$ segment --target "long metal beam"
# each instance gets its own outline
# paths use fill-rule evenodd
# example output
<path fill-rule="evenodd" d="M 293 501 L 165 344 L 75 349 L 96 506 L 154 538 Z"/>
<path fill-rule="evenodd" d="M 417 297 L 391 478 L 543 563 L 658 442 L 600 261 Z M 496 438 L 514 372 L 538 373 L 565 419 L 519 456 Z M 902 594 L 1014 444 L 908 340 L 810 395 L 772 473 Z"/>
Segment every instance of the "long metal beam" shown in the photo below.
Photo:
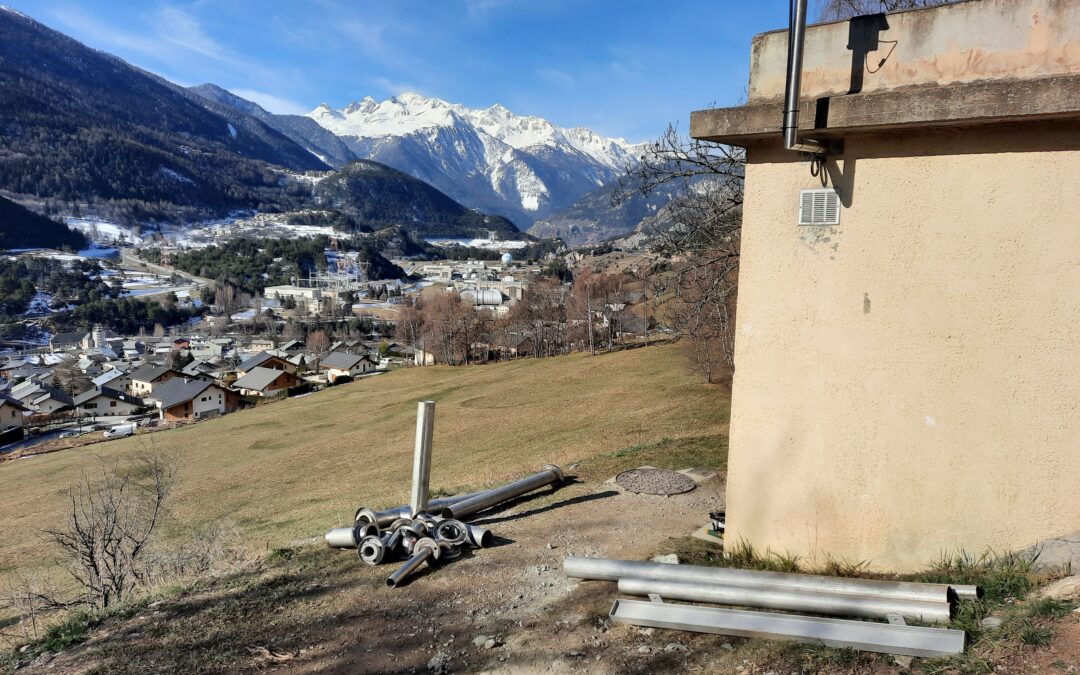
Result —
<path fill-rule="evenodd" d="M 951 604 L 944 602 L 932 602 L 807 591 L 798 589 L 738 586 L 709 583 L 622 578 L 618 582 L 618 592 L 629 595 L 645 596 L 656 594 L 664 598 L 745 607 L 752 607 L 837 616 L 862 617 L 888 619 L 890 614 L 897 614 L 907 619 L 934 624 L 948 624 L 951 618 Z"/>
<path fill-rule="evenodd" d="M 754 638 L 786 640 L 884 653 L 922 657 L 943 657 L 962 653 L 965 645 L 965 632 L 956 630 L 769 613 L 621 599 L 614 601 L 610 614 L 612 621 L 634 625 Z"/>
<path fill-rule="evenodd" d="M 568 556 L 563 563 L 564 571 L 568 577 L 616 581 L 623 578 L 709 583 L 742 586 L 796 589 L 817 592 L 835 593 L 932 602 L 949 602 L 950 589 L 948 585 L 783 573 L 716 567 L 677 565 L 647 562 Z"/>

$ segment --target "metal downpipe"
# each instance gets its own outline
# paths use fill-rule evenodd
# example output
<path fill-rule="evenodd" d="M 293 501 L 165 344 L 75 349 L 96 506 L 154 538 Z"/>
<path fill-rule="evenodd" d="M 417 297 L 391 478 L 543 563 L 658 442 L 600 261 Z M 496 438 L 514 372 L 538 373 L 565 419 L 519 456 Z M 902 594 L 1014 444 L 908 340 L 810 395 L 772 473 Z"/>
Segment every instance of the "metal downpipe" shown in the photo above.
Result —
<path fill-rule="evenodd" d="M 822 143 L 809 139 L 800 139 L 798 135 L 799 129 L 799 112 L 807 11 L 807 0 L 790 0 L 790 24 L 788 44 L 787 75 L 784 104 L 783 127 L 784 146 L 786 150 L 820 154 L 824 153 L 825 148 Z"/>
<path fill-rule="evenodd" d="M 449 505 L 442 509 L 441 515 L 445 518 L 461 519 L 468 516 L 550 484 L 562 481 L 565 477 L 561 469 L 554 465 L 546 465 L 540 472 L 468 499 Z"/>
<path fill-rule="evenodd" d="M 863 617 L 888 620 L 890 614 L 897 614 L 907 619 L 936 624 L 948 624 L 952 617 L 952 606 L 945 602 L 933 602 L 799 590 L 712 584 L 695 582 L 636 579 L 627 577 L 618 580 L 618 589 L 621 594 L 644 596 L 655 593 L 663 598 L 745 607 L 751 607 L 836 616 Z"/>
<path fill-rule="evenodd" d="M 832 593 L 944 603 L 949 602 L 950 589 L 949 585 L 821 576 L 714 567 L 709 567 L 569 556 L 563 562 L 564 574 L 573 578 L 615 581 L 624 578 L 705 583 L 762 588 L 762 587 L 794 589 L 823 593 Z"/>

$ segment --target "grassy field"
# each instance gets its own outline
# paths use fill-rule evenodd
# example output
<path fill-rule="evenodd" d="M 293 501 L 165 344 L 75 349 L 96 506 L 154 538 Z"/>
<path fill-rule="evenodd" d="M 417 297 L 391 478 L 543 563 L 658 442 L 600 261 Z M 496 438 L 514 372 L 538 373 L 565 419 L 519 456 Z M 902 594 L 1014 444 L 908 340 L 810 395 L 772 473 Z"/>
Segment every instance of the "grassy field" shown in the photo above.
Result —
<path fill-rule="evenodd" d="M 264 406 L 183 428 L 0 464 L 0 585 L 15 572 L 44 568 L 52 555 L 39 535 L 40 529 L 63 521 L 67 488 L 86 470 L 100 470 L 101 461 L 127 464 L 137 452 L 150 448 L 177 452 L 181 458 L 181 476 L 172 503 L 173 518 L 167 533 L 175 537 L 182 529 L 216 521 L 233 522 L 253 549 L 266 550 L 324 533 L 330 527 L 350 522 L 357 506 L 385 507 L 407 502 L 417 400 L 437 400 L 432 489 L 445 492 L 514 478 L 545 463 L 568 465 L 592 458 L 580 468 L 593 474 L 632 458 L 656 465 L 673 458 L 720 468 L 726 447 L 727 395 L 724 389 L 699 384 L 676 347 L 665 346 L 587 357 L 580 355 L 479 367 L 407 369 L 337 387 L 313 395 Z"/>

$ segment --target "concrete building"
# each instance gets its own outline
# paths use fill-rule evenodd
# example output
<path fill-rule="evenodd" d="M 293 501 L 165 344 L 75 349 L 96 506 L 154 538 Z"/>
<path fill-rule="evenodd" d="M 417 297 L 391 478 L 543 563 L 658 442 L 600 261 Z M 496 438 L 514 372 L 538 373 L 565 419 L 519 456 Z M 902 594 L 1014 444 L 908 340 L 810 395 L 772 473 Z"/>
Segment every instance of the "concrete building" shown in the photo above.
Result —
<path fill-rule="evenodd" d="M 753 39 L 748 104 L 693 113 L 691 136 L 747 148 L 730 443 L 727 538 L 821 562 L 828 556 L 869 562 L 874 569 L 915 570 L 948 551 L 1016 550 L 1069 538 L 1080 530 L 1080 358 L 1080 0 L 985 0 L 809 27 L 806 38 L 799 135 L 835 144 L 822 165 L 783 147 L 781 129 L 788 32 L 768 32 Z"/>

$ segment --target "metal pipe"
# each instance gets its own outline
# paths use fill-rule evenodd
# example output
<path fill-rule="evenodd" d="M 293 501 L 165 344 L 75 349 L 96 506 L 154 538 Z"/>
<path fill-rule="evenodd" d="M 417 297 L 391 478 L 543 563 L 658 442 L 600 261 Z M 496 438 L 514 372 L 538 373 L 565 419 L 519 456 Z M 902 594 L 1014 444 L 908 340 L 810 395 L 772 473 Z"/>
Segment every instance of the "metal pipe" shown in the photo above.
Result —
<path fill-rule="evenodd" d="M 965 632 L 958 630 L 840 619 L 802 616 L 621 599 L 614 602 L 610 613 L 611 621 L 627 624 L 752 638 L 781 639 L 828 646 L 919 657 L 940 657 L 962 653 L 965 645 Z"/>
<path fill-rule="evenodd" d="M 461 519 L 468 516 L 550 484 L 562 481 L 565 477 L 561 469 L 554 465 L 545 465 L 540 472 L 466 500 L 448 506 L 443 508 L 441 514 L 445 518 Z"/>
<path fill-rule="evenodd" d="M 618 591 L 623 594 L 645 596 L 656 594 L 663 598 L 746 607 L 751 607 L 836 616 L 867 617 L 887 620 L 890 614 L 898 614 L 906 618 L 926 623 L 947 624 L 952 619 L 951 604 L 944 602 L 932 602 L 818 592 L 792 589 L 779 589 L 681 581 L 670 581 L 622 578 L 618 582 Z"/>
<path fill-rule="evenodd" d="M 372 536 L 364 538 L 359 544 L 358 549 L 359 559 L 369 565 L 377 565 L 382 562 L 385 555 L 386 549 L 382 540 L 377 537 Z"/>
<path fill-rule="evenodd" d="M 435 414 L 435 401 L 420 401 L 418 404 L 412 485 L 410 505 L 410 515 L 414 517 L 428 510 L 430 473 L 433 429 Z"/>
<path fill-rule="evenodd" d="M 934 602 L 949 602 L 949 585 L 809 575 L 714 567 L 664 564 L 658 563 L 569 556 L 563 562 L 564 573 L 569 577 L 615 581 L 624 578 L 721 584 L 738 586 L 782 588 L 821 592 Z"/>
<path fill-rule="evenodd" d="M 819 154 L 824 152 L 824 146 L 819 142 L 809 139 L 800 139 L 798 135 L 799 127 L 799 111 L 807 10 L 807 0 L 790 0 L 790 24 L 788 45 L 787 76 L 784 105 L 783 128 L 784 147 L 787 150 Z"/>
<path fill-rule="evenodd" d="M 399 518 L 411 518 L 411 505 L 404 505 L 394 508 L 377 512 L 365 507 L 358 509 L 354 517 L 355 520 L 362 520 L 375 523 L 381 527 L 386 527 Z M 435 511 L 452 504 L 484 494 L 491 490 L 485 490 L 476 492 L 444 498 L 429 500 L 428 508 Z"/>
<path fill-rule="evenodd" d="M 423 563 L 431 558 L 439 556 L 439 546 L 432 540 L 426 538 L 417 542 L 414 551 L 407 561 L 396 571 L 387 578 L 386 585 L 392 588 L 399 586 L 403 581 Z M 426 544 L 431 541 L 431 545 Z"/>
<path fill-rule="evenodd" d="M 328 546 L 334 548 L 356 548 L 357 544 L 354 535 L 354 527 L 338 527 L 330 530 L 325 534 L 325 539 Z"/>
<path fill-rule="evenodd" d="M 955 594 L 958 600 L 963 600 L 965 601 L 981 599 L 985 593 L 981 587 L 974 585 L 950 585 L 950 587 Z"/>

